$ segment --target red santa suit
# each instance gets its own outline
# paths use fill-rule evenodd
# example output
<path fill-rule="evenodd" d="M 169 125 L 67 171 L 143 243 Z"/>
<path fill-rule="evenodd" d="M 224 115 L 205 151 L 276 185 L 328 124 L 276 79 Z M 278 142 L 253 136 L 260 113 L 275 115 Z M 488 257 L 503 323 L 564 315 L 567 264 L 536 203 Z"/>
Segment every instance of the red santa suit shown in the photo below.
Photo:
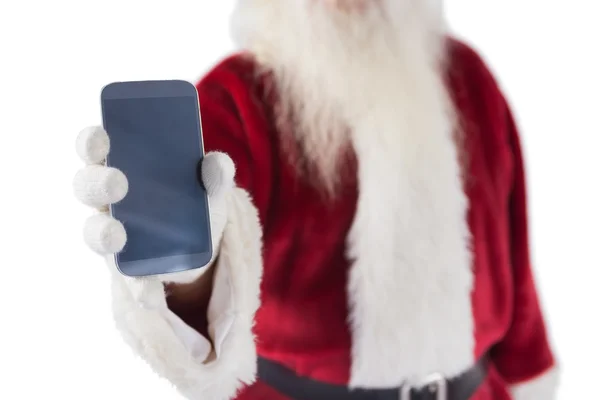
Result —
<path fill-rule="evenodd" d="M 472 265 L 472 284 L 457 279 L 451 263 L 443 274 L 429 275 L 419 266 L 401 282 L 394 282 L 391 297 L 380 303 L 378 297 L 387 294 L 385 270 L 402 266 L 369 265 L 370 271 L 351 271 L 346 239 L 356 216 L 358 186 L 355 161 L 348 166 L 348 178 L 343 194 L 329 204 L 313 185 L 301 179 L 283 151 L 273 120 L 271 103 L 265 90 L 269 77 L 256 81 L 256 66 L 252 59 L 241 55 L 229 58 L 216 67 L 197 86 L 201 102 L 206 150 L 228 153 L 237 165 L 237 185 L 249 193 L 258 211 L 264 239 L 264 272 L 261 288 L 261 305 L 257 312 L 255 330 L 258 354 L 287 366 L 299 375 L 330 383 L 371 382 L 378 386 L 377 378 L 387 374 L 387 369 L 426 372 L 433 366 L 450 376 L 460 373 L 487 353 L 491 359 L 488 377 L 475 399 L 510 399 L 509 386 L 545 378 L 554 365 L 532 275 L 528 249 L 526 196 L 523 163 L 518 134 L 508 106 L 494 79 L 480 58 L 464 44 L 452 40 L 447 82 L 462 121 L 468 169 L 464 186 L 469 205 L 467 219 L 471 235 Z M 259 382 L 244 391 L 239 398 L 251 400 L 284 398 Z M 423 246 L 427 249 L 421 254 L 424 264 L 438 250 L 435 243 L 414 243 L 410 235 L 397 244 L 398 248 Z M 348 287 L 351 274 L 377 274 L 379 268 L 384 276 L 359 278 L 374 280 L 361 287 Z M 363 343 L 361 337 L 380 333 L 383 343 Z M 398 222 L 391 215 L 388 221 L 390 234 Z M 380 250 L 375 241 L 371 250 L 375 261 Z M 375 190 L 370 196 L 382 196 L 386 190 Z M 351 304 L 355 305 L 353 320 L 349 320 Z M 356 361 L 367 364 L 368 369 L 355 365 Z M 444 230 L 443 225 L 426 228 Z"/>
<path fill-rule="evenodd" d="M 171 305 L 171 310 L 191 326 L 214 335 L 226 323 L 230 335 L 214 344 L 216 359 L 199 362 L 190 357 L 160 316 L 141 313 L 117 287 L 119 324 L 129 341 L 151 365 L 191 399 L 283 400 L 287 398 L 260 380 L 253 382 L 256 370 L 256 354 L 290 369 L 298 376 L 326 383 L 366 388 L 398 387 L 406 380 L 436 372 L 450 379 L 462 373 L 484 357 L 489 359 L 487 376 L 472 399 L 479 400 L 546 400 L 552 398 L 556 381 L 555 365 L 535 287 L 529 253 L 525 175 L 518 132 L 505 99 L 487 67 L 474 51 L 456 40 L 449 40 L 445 79 L 461 128 L 460 153 L 452 137 L 437 137 L 434 141 L 388 146 L 376 136 L 354 140 L 343 165 L 343 178 L 335 197 L 329 199 L 289 158 L 295 154 L 276 118 L 277 97 L 273 92 L 273 76 L 261 71 L 259 60 L 248 54 L 234 55 L 220 63 L 198 83 L 206 151 L 225 151 L 236 163 L 236 188 L 216 267 L 231 290 L 229 294 L 213 293 L 213 303 L 230 302 L 232 319 L 220 319 L 211 327 L 203 327 L 206 310 L 189 305 Z M 261 279 L 260 295 L 252 286 Z M 255 246 L 262 236 L 262 252 Z"/>

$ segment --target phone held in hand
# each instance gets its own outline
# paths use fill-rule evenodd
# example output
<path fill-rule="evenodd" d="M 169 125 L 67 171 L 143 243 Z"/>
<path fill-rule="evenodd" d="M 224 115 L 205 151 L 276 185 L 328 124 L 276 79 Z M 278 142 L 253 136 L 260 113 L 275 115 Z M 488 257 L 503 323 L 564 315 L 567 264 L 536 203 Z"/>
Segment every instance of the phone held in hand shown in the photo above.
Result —
<path fill-rule="evenodd" d="M 197 175 L 198 165 L 204 155 L 198 95 L 195 86 L 186 81 L 162 81 L 117 82 L 105 86 L 101 95 L 103 123 L 110 139 L 110 150 L 107 160 L 107 165 L 121 170 L 129 181 L 129 190 L 124 199 L 110 207 L 111 214 L 124 225 L 127 235 L 127 241 L 123 250 L 115 256 L 116 265 L 122 274 L 137 277 L 179 272 L 204 267 L 212 258 L 212 248 L 208 196 Z"/>

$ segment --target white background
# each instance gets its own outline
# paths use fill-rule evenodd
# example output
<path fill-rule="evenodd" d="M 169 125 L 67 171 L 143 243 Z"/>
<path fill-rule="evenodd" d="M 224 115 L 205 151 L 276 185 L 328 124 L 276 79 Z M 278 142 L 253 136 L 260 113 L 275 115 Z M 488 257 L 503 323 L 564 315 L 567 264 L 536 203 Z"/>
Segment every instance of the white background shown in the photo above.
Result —
<path fill-rule="evenodd" d="M 74 139 L 80 128 L 100 122 L 99 93 L 102 86 L 110 81 L 179 78 L 194 81 L 231 48 L 227 23 L 233 0 L 155 1 L 104 0 L 100 1 L 3 1 L 0 10 L 0 159 L 2 252 L 0 302 L 0 399 L 179 399 L 167 383 L 159 379 L 123 345 L 111 321 L 107 273 L 102 262 L 84 247 L 80 228 L 89 211 L 74 200 L 71 189 L 71 177 L 81 165 L 74 152 Z M 521 127 L 528 165 L 533 253 L 541 296 L 563 370 L 559 399 L 600 398 L 597 387 L 600 355 L 600 272 L 599 195 L 600 169 L 600 106 L 599 13 L 597 2 L 589 0 L 447 0 L 451 25 L 484 55 L 507 93 Z"/>

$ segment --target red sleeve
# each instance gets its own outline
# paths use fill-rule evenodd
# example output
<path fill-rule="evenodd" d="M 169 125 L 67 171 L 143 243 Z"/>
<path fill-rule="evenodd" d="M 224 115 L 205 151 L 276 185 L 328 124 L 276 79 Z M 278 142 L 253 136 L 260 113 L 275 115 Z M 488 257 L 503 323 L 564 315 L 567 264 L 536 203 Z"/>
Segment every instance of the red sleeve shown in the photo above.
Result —
<path fill-rule="evenodd" d="M 513 314 L 512 322 L 504 338 L 493 350 L 492 356 L 498 370 L 509 384 L 515 384 L 527 381 L 537 377 L 549 370 L 555 363 L 547 335 L 543 314 L 539 301 L 530 261 L 528 227 L 526 180 L 522 150 L 518 132 L 515 123 L 508 106 L 506 106 L 506 120 L 509 142 L 513 156 L 513 176 L 509 215 L 510 236 L 509 241 L 511 256 L 514 285 Z"/>
<path fill-rule="evenodd" d="M 485 62 L 474 49 L 457 40 L 451 39 L 449 43 L 455 66 L 449 70 L 450 79 L 458 104 L 462 104 L 465 109 L 473 107 L 488 120 L 480 122 L 488 129 L 487 135 L 501 135 L 501 140 L 494 139 L 494 143 L 507 144 L 509 151 L 508 158 L 512 166 L 510 175 L 506 176 L 509 191 L 508 220 L 509 235 L 506 249 L 510 254 L 512 281 L 512 296 L 511 300 L 512 316 L 510 325 L 499 343 L 494 346 L 490 355 L 495 366 L 507 382 L 511 385 L 533 380 L 548 371 L 556 363 L 549 343 L 544 319 L 538 296 L 530 259 L 529 247 L 528 212 L 526 186 L 526 176 L 522 151 L 518 130 L 508 104 L 495 78 Z"/>
<path fill-rule="evenodd" d="M 203 132 L 204 147 L 206 152 L 219 151 L 228 154 L 232 159 L 236 167 L 236 185 L 248 191 L 260 212 L 265 209 L 268 196 L 271 168 L 271 142 L 269 138 L 269 127 L 265 104 L 259 91 L 259 82 L 256 76 L 255 65 L 253 61 L 241 55 L 236 55 L 225 60 L 206 75 L 196 86 L 198 92 Z"/>

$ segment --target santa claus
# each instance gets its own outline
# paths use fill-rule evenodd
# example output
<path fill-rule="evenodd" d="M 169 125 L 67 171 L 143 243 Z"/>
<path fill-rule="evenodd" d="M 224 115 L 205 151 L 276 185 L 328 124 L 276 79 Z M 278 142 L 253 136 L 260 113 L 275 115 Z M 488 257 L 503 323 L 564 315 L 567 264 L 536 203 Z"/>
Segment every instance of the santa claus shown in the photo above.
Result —
<path fill-rule="evenodd" d="M 171 381 L 186 398 L 195 400 L 338 399 L 552 400 L 558 375 L 535 288 L 528 248 L 526 196 L 522 155 L 517 130 L 506 101 L 483 61 L 472 49 L 448 35 L 440 0 L 240 0 L 233 18 L 234 33 L 242 51 L 222 61 L 197 84 L 202 114 L 206 155 L 201 177 L 210 195 L 215 256 L 209 268 L 145 279 L 128 279 L 112 269 L 115 319 L 125 339 L 160 375 Z M 109 147 L 107 135 L 100 127 L 83 130 L 76 143 L 80 154 L 89 165 L 76 175 L 77 194 L 84 202 L 103 210 L 126 195 L 127 179 L 121 172 L 101 165 Z M 120 251 L 127 240 L 122 224 L 101 211 L 85 223 L 85 239 L 95 251 L 107 255 Z"/>

